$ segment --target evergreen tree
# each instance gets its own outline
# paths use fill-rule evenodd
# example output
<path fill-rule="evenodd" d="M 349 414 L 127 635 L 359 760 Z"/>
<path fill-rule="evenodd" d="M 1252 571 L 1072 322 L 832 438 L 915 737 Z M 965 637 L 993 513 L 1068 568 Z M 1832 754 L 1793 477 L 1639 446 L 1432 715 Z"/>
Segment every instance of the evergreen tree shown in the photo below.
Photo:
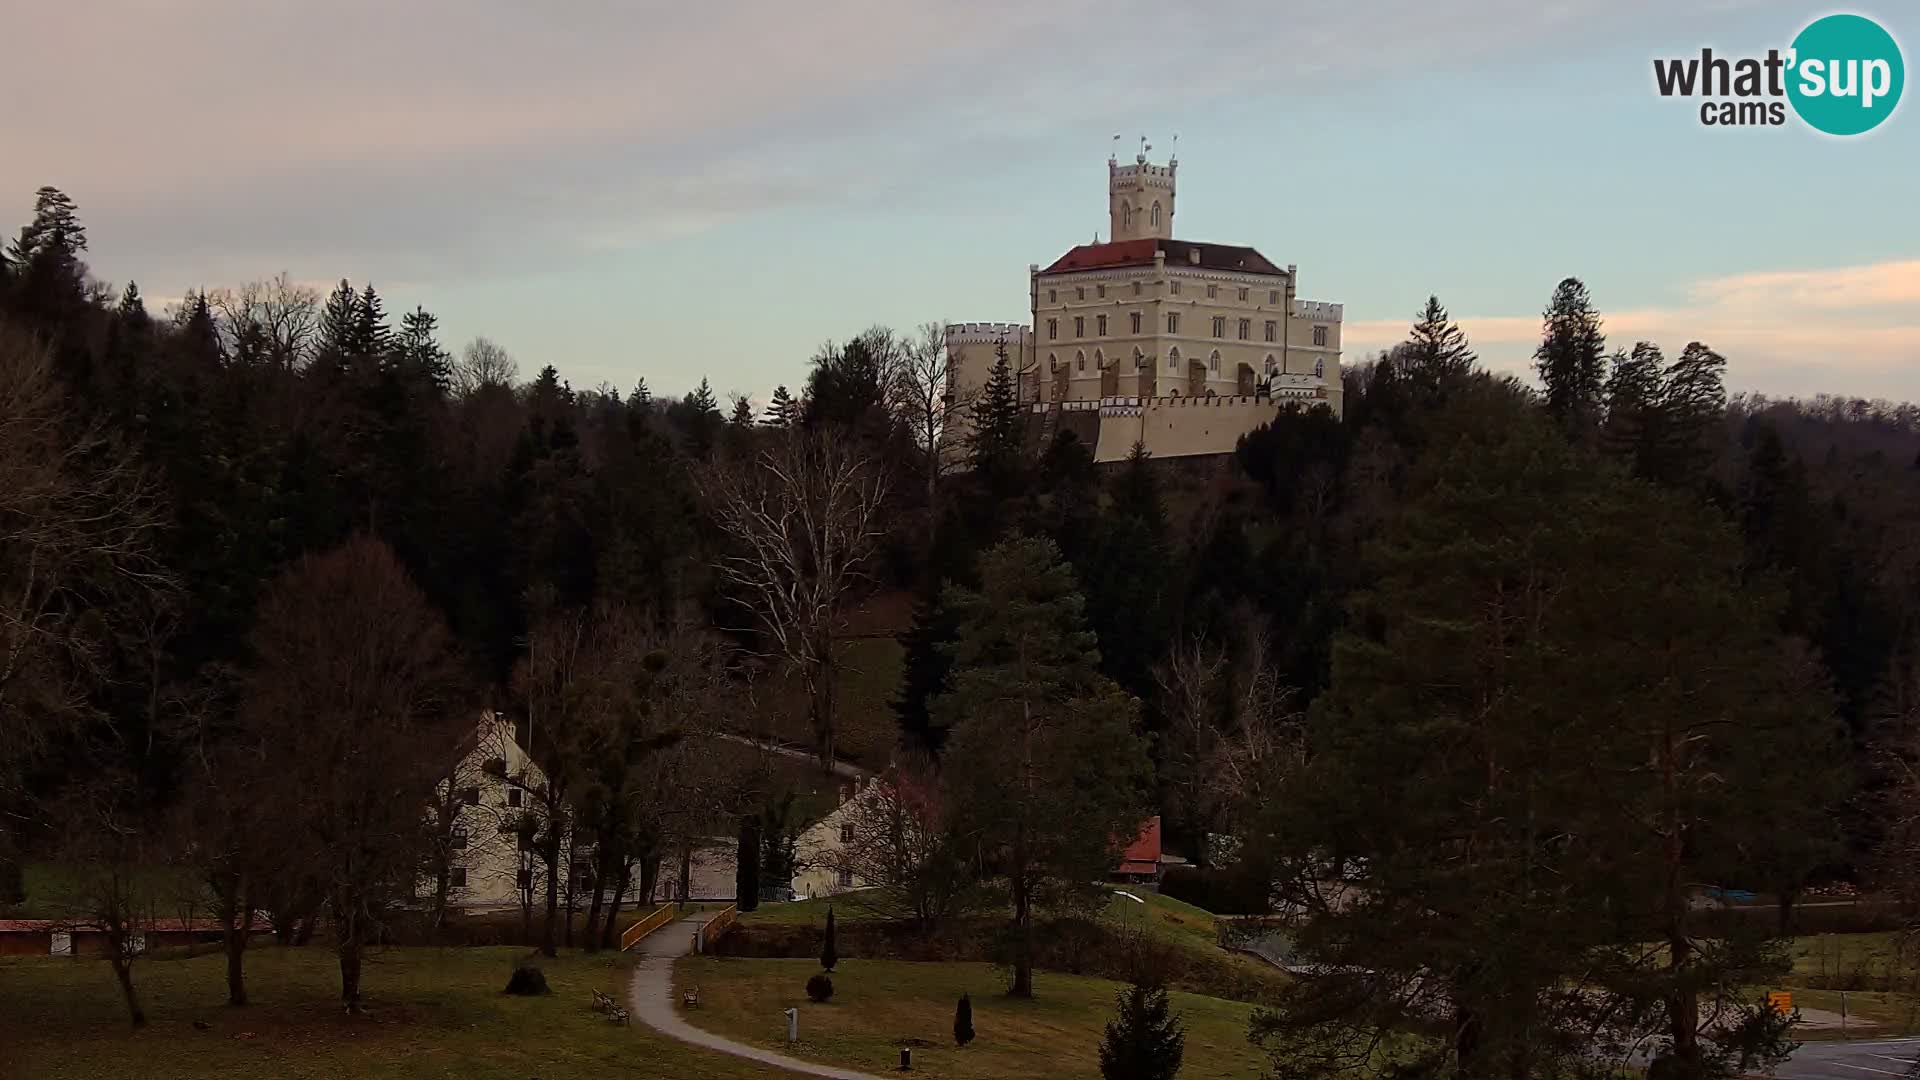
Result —
<path fill-rule="evenodd" d="M 1477 359 L 1460 327 L 1452 321 L 1436 296 L 1430 296 L 1411 329 L 1408 341 L 1396 354 L 1404 375 L 1429 397 L 1445 386 L 1470 373 Z"/>
<path fill-rule="evenodd" d="M 762 422 L 765 426 L 781 428 L 790 427 L 797 423 L 801 412 L 800 405 L 791 395 L 787 387 L 783 384 L 776 388 Z"/>
<path fill-rule="evenodd" d="M 1605 389 L 1606 407 L 1600 442 L 1601 448 L 1638 475 L 1647 476 L 1653 460 L 1653 449 L 1660 437 L 1664 393 L 1665 363 L 1661 349 L 1649 342 L 1637 342 L 1630 352 L 1618 352 L 1612 357 L 1611 370 Z"/>
<path fill-rule="evenodd" d="M 971 406 L 972 431 L 969 436 L 970 465 L 994 493 L 1007 494 L 1017 489 L 1024 459 L 1021 420 L 1014 377 L 1006 341 L 996 342 L 994 366 L 981 395 Z"/>
<path fill-rule="evenodd" d="M 832 972 L 837 965 L 838 960 L 834 908 L 830 905 L 828 909 L 820 961 L 825 971 Z"/>
<path fill-rule="evenodd" d="M 379 360 L 385 358 L 392 345 L 393 336 L 384 311 L 383 303 L 371 283 L 365 286 L 356 303 L 351 333 L 349 355 L 365 360 Z"/>
<path fill-rule="evenodd" d="M 1015 539 L 998 545 L 981 556 L 979 591 L 950 587 L 947 599 L 960 625 L 947 692 L 935 699 L 934 714 L 951 732 L 941 763 L 958 827 L 978 838 L 982 851 L 992 852 L 990 872 L 1007 880 L 1013 907 L 1011 996 L 1031 997 L 1036 905 L 1082 892 L 1110 869 L 1117 847 L 1136 834 L 1144 811 L 1145 747 L 1137 728 L 1138 703 L 1098 674 L 1099 649 L 1085 625 L 1083 601 L 1054 544 L 1042 539 Z"/>
<path fill-rule="evenodd" d="M 43 186 L 36 192 L 34 214 L 29 223 L 23 227 L 7 253 L 8 261 L 22 269 L 31 268 L 35 263 L 53 259 L 69 263 L 76 261 L 88 245 L 85 227 L 79 220 L 76 207 L 71 198 L 54 186 Z"/>
<path fill-rule="evenodd" d="M 1543 385 L 1547 411 L 1569 435 L 1585 440 L 1598 424 L 1605 374 L 1604 337 L 1599 316 L 1583 283 L 1569 276 L 1558 285 L 1543 315 L 1544 337 L 1535 354 L 1536 369 Z"/>
<path fill-rule="evenodd" d="M 430 381 L 439 392 L 444 393 L 450 389 L 452 381 L 452 356 L 436 341 L 437 318 L 423 308 L 418 306 L 403 317 L 403 326 L 398 348 L 398 355 L 408 378 Z"/>
<path fill-rule="evenodd" d="M 976 1037 L 973 1025 L 970 995 L 963 993 L 957 1003 L 953 1029 L 956 1045 L 964 1047 Z"/>
<path fill-rule="evenodd" d="M 1172 563 L 1165 517 L 1147 450 L 1137 442 L 1113 486 L 1110 507 L 1099 519 L 1091 548 L 1077 568 L 1086 599 L 1086 617 L 1100 644 L 1101 670 L 1128 692 L 1144 700 L 1153 693 L 1153 670 L 1163 657 L 1171 632 L 1165 602 L 1166 569 Z"/>
<path fill-rule="evenodd" d="M 755 422 L 754 411 L 750 398 L 745 395 L 733 395 L 731 414 L 728 421 L 731 426 L 737 429 L 745 429 L 753 426 Z"/>
<path fill-rule="evenodd" d="M 628 408 L 642 411 L 652 408 L 653 398 L 645 379 L 642 377 L 637 380 L 634 388 L 627 398 Z"/>
<path fill-rule="evenodd" d="M 1723 439 L 1727 395 L 1724 387 L 1725 358 L 1698 341 L 1689 343 L 1678 358 L 1665 370 L 1659 402 L 1660 420 L 1655 458 L 1648 472 L 1651 479 L 1674 487 L 1698 490 L 1707 485 Z"/>
<path fill-rule="evenodd" d="M 1116 994 L 1116 1017 L 1106 1025 L 1099 1055 L 1102 1080 L 1171 1080 L 1180 1072 L 1184 1051 L 1184 1032 L 1178 1016 L 1172 1013 L 1164 988 L 1136 984 Z"/>
<path fill-rule="evenodd" d="M 337 367 L 354 353 L 360 306 L 359 298 L 348 280 L 343 278 L 329 295 L 320 313 L 317 334 L 317 354 L 322 363 L 329 367 Z"/>
<path fill-rule="evenodd" d="M 143 330 L 150 326 L 151 321 L 136 282 L 129 281 L 116 307 L 116 317 L 130 328 Z"/>
<path fill-rule="evenodd" d="M 915 604 L 912 623 L 903 641 L 904 654 L 899 692 L 892 704 L 904 744 L 937 755 L 944 744 L 947 732 L 937 721 L 930 705 L 934 697 L 944 691 L 951 664 L 950 648 L 958 632 L 957 618 L 950 607 L 939 603 L 937 597 L 924 597 Z"/>
<path fill-rule="evenodd" d="M 207 294 L 203 291 L 189 292 L 179 312 L 178 328 L 179 338 L 179 354 L 203 370 L 216 368 L 223 362 L 224 354 L 218 328 Z"/>

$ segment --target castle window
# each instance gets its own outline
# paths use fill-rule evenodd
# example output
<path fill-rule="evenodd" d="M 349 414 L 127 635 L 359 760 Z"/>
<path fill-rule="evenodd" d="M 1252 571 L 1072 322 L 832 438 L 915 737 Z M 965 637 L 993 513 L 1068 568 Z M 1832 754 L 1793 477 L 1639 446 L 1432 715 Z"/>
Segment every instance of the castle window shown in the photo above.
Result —
<path fill-rule="evenodd" d="M 1238 300 L 1243 301 L 1247 301 L 1249 298 L 1249 289 L 1245 287 L 1238 288 Z"/>
<path fill-rule="evenodd" d="M 1076 299 L 1081 300 L 1085 300 L 1085 290 L 1084 286 L 1078 286 L 1076 289 Z"/>
<path fill-rule="evenodd" d="M 466 826 L 457 824 L 452 827 L 449 837 L 449 846 L 454 849 L 463 849 L 467 847 L 469 842 L 469 834 Z"/>
<path fill-rule="evenodd" d="M 455 888 L 467 888 L 467 868 L 455 866 L 450 868 L 449 877 L 449 886 Z"/>
<path fill-rule="evenodd" d="M 1226 332 L 1226 316 L 1214 316 L 1212 320 L 1212 336 L 1217 338 L 1224 337 Z"/>
<path fill-rule="evenodd" d="M 1280 294 L 1278 290 L 1270 290 L 1268 304 L 1278 304 L 1280 301 Z"/>
<path fill-rule="evenodd" d="M 1058 318 L 1047 320 L 1047 332 L 1049 340 L 1057 339 L 1058 329 Z"/>
<path fill-rule="evenodd" d="M 1086 370 L 1086 359 L 1083 351 L 1076 354 L 1076 370 L 1082 372 Z"/>
<path fill-rule="evenodd" d="M 1316 359 L 1314 373 L 1316 377 L 1324 378 L 1324 359 Z"/>
<path fill-rule="evenodd" d="M 1104 314 L 1097 316 L 1096 335 L 1104 338 L 1108 332 L 1108 317 Z"/>
<path fill-rule="evenodd" d="M 1122 210 L 1122 221 L 1123 227 L 1131 227 L 1131 217 L 1132 209 L 1129 203 L 1123 203 Z"/>
<path fill-rule="evenodd" d="M 1179 330 L 1179 313 L 1169 313 L 1167 316 L 1167 334 L 1176 334 Z"/>
<path fill-rule="evenodd" d="M 1217 285 L 1209 284 L 1207 287 L 1207 295 L 1209 299 L 1217 299 L 1218 291 Z"/>
<path fill-rule="evenodd" d="M 1328 342 L 1328 327 L 1322 325 L 1313 327 L 1313 344 L 1317 346 L 1326 346 Z"/>
<path fill-rule="evenodd" d="M 1136 371 L 1143 369 L 1146 365 L 1144 356 L 1137 348 L 1134 353 L 1134 367 Z"/>
<path fill-rule="evenodd" d="M 1137 296 L 1141 294 L 1142 290 L 1142 283 L 1137 280 L 1132 283 L 1132 293 Z"/>
<path fill-rule="evenodd" d="M 1215 350 L 1210 357 L 1210 370 L 1217 373 L 1220 369 L 1221 359 L 1219 352 Z"/>
<path fill-rule="evenodd" d="M 1076 338 L 1084 337 L 1085 321 L 1085 317 L 1075 317 L 1074 322 L 1074 333 Z"/>
<path fill-rule="evenodd" d="M 1250 336 L 1251 320 L 1244 318 L 1238 319 L 1238 338 L 1241 340 L 1248 340 Z"/>
<path fill-rule="evenodd" d="M 1056 290 L 1050 288 L 1048 291 L 1048 300 L 1049 304 L 1057 302 L 1057 295 Z"/>
<path fill-rule="evenodd" d="M 1181 282 L 1176 280 L 1171 282 L 1170 287 L 1171 294 L 1176 296 L 1181 294 Z"/>
<path fill-rule="evenodd" d="M 1157 229 L 1161 223 L 1161 206 L 1156 202 L 1151 209 L 1151 225 Z"/>
<path fill-rule="evenodd" d="M 1273 320 L 1266 320 L 1264 328 L 1264 340 L 1269 343 L 1277 341 L 1277 321 Z"/>
<path fill-rule="evenodd" d="M 1175 348 L 1169 351 L 1169 370 L 1177 372 L 1179 369 L 1179 356 L 1178 349 Z"/>
<path fill-rule="evenodd" d="M 1096 285 L 1096 296 L 1099 298 L 1105 298 L 1106 294 L 1106 287 L 1104 284 Z"/>
<path fill-rule="evenodd" d="M 1131 333 L 1136 335 L 1142 332 L 1142 312 L 1135 311 L 1130 314 L 1131 328 Z"/>

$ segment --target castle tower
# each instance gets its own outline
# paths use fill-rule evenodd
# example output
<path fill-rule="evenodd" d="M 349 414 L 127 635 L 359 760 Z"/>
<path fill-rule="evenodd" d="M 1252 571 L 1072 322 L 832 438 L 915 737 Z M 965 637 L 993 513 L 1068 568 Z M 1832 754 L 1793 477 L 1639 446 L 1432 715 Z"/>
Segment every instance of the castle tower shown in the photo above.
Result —
<path fill-rule="evenodd" d="M 1114 242 L 1151 238 L 1172 239 L 1177 158 L 1170 157 L 1165 166 L 1150 164 L 1145 153 L 1151 147 L 1144 142 L 1133 164 L 1123 166 L 1112 156 L 1109 160 L 1110 239 Z"/>

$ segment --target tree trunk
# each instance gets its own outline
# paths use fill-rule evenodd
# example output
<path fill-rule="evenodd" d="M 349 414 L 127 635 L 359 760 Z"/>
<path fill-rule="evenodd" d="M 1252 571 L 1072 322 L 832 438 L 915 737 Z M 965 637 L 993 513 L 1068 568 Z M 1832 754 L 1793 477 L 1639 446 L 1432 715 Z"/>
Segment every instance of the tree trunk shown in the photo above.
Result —
<path fill-rule="evenodd" d="M 227 962 L 227 980 L 230 1006 L 243 1007 L 248 1004 L 244 983 L 243 961 L 251 919 L 244 924 L 227 926 L 223 933 Z"/>
<path fill-rule="evenodd" d="M 1778 934 L 1782 937 L 1792 936 L 1793 916 L 1796 903 L 1801 890 L 1798 884 L 1780 887 L 1777 896 L 1777 918 Z"/>
<path fill-rule="evenodd" d="M 451 858 L 444 853 L 437 857 L 435 891 L 431 916 L 431 924 L 436 942 L 441 939 L 441 933 L 445 926 L 451 885 Z"/>
<path fill-rule="evenodd" d="M 1665 736 L 1662 783 L 1665 802 L 1665 916 L 1671 986 L 1667 1000 L 1673 1056 L 1679 1066 L 1672 1076 L 1699 1077 L 1701 1066 L 1698 1038 L 1698 992 L 1691 982 L 1690 966 L 1693 950 L 1687 924 L 1687 901 L 1684 878 L 1685 850 L 1678 791 L 1679 755 L 1678 735 L 1668 720 Z"/>
<path fill-rule="evenodd" d="M 1013 892 L 1015 908 L 1014 977 L 1008 996 L 1032 999 L 1032 964 L 1034 943 L 1030 891 L 1026 876 L 1016 875 Z"/>
<path fill-rule="evenodd" d="M 678 885 L 678 903 L 684 907 L 691 899 L 690 881 L 692 850 L 692 841 L 690 837 L 682 840 L 680 868 L 680 879 Z"/>
<path fill-rule="evenodd" d="M 350 930 L 337 947 L 341 976 L 341 998 L 346 1011 L 351 1014 L 360 1014 L 361 949 L 356 930 Z"/>
<path fill-rule="evenodd" d="M 598 951 L 601 946 L 601 934 L 600 919 L 606 882 L 605 861 L 601 853 L 606 849 L 602 846 L 596 848 L 593 864 L 593 879 L 590 903 L 583 938 L 584 948 L 590 953 Z"/>
<path fill-rule="evenodd" d="M 603 948 L 617 948 L 619 935 L 617 920 L 623 900 L 631 881 L 631 864 L 622 857 L 618 860 L 620 866 L 614 892 L 604 926 L 602 944 Z M 650 899 L 652 886 L 649 881 L 644 889 Z"/>
<path fill-rule="evenodd" d="M 109 947 L 112 967 L 130 1017 L 131 1026 L 136 1029 L 144 1027 L 147 1021 L 131 977 L 132 963 L 127 949 L 129 944 L 123 931 L 113 931 L 109 936 Z"/>
<path fill-rule="evenodd" d="M 559 847 L 557 839 L 550 839 L 543 847 L 542 856 L 546 872 L 546 904 L 540 952 L 547 957 L 556 957 L 558 902 L 558 879 Z M 549 829 L 554 818 L 549 816 Z M 550 815 L 554 808 L 550 807 Z"/>

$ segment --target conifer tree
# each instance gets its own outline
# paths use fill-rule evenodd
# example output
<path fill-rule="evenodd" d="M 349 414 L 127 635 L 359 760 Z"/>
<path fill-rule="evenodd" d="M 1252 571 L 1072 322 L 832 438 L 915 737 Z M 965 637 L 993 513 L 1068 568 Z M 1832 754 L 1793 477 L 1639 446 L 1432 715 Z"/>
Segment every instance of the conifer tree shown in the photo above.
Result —
<path fill-rule="evenodd" d="M 421 306 L 403 316 L 403 328 L 399 339 L 398 353 L 403 366 L 410 377 L 427 379 L 443 393 L 450 388 L 452 380 L 452 356 L 436 341 L 437 319 Z"/>
<path fill-rule="evenodd" d="M 1599 316 L 1583 283 L 1571 276 L 1560 282 L 1543 314 L 1544 337 L 1535 354 L 1536 369 L 1543 385 L 1547 411 L 1570 436 L 1583 440 L 1591 436 L 1598 422 L 1605 375 L 1604 337 Z"/>
<path fill-rule="evenodd" d="M 997 492 L 1006 493 L 1016 485 L 1023 458 L 1021 420 L 1014 377 L 1006 343 L 1004 339 L 996 344 L 994 365 L 984 390 L 971 409 L 973 427 L 969 437 L 970 465 Z"/>
<path fill-rule="evenodd" d="M 1661 422 L 1661 405 L 1664 395 L 1665 362 L 1660 349 L 1650 342 L 1637 342 L 1629 352 L 1617 352 L 1612 358 L 1610 374 L 1605 389 L 1605 412 L 1600 443 L 1603 450 L 1620 460 L 1637 474 L 1645 476 Z"/>
<path fill-rule="evenodd" d="M 329 296 L 320 312 L 317 336 L 317 351 L 320 358 L 331 365 L 337 365 L 353 353 L 360 305 L 359 298 L 348 280 L 343 278 Z"/>
<path fill-rule="evenodd" d="M 755 421 L 753 408 L 751 400 L 748 396 L 735 394 L 732 400 L 732 408 L 728 423 L 736 429 L 743 429 L 753 426 Z"/>
<path fill-rule="evenodd" d="M 351 341 L 350 355 L 363 359 L 377 360 L 385 357 L 392 345 L 392 333 L 384 311 L 383 303 L 370 282 L 361 293 L 356 304 Z"/>
<path fill-rule="evenodd" d="M 1403 374 L 1422 390 L 1431 393 L 1453 380 L 1470 373 L 1477 359 L 1460 327 L 1450 319 L 1448 313 L 1435 296 L 1431 296 L 1412 326 L 1407 343 L 1395 353 L 1403 367 Z"/>
<path fill-rule="evenodd" d="M 23 227 L 7 253 L 8 261 L 25 270 L 41 259 L 55 258 L 68 262 L 75 261 L 88 245 L 85 227 L 79 220 L 74 202 L 63 192 L 53 186 L 43 186 L 36 192 L 34 214 L 29 223 Z"/>
<path fill-rule="evenodd" d="M 969 994 L 963 993 L 957 1003 L 953 1029 L 956 1045 L 964 1047 L 976 1037 L 972 1019 L 972 1008 Z"/>
<path fill-rule="evenodd" d="M 1159 987 L 1136 984 L 1116 994 L 1116 1017 L 1106 1025 L 1099 1055 L 1103 1080 L 1172 1080 L 1181 1068 L 1184 1051 L 1184 1032 L 1178 1016 L 1172 1013 L 1165 990 Z"/>
<path fill-rule="evenodd" d="M 653 403 L 653 397 L 647 385 L 645 378 L 641 377 L 637 380 L 634 388 L 628 396 L 626 403 L 630 409 L 643 410 L 650 409 Z"/>
<path fill-rule="evenodd" d="M 797 423 L 801 412 L 799 403 L 792 397 L 787 387 L 782 383 L 774 392 L 762 422 L 765 426 L 781 428 L 790 427 Z"/>

